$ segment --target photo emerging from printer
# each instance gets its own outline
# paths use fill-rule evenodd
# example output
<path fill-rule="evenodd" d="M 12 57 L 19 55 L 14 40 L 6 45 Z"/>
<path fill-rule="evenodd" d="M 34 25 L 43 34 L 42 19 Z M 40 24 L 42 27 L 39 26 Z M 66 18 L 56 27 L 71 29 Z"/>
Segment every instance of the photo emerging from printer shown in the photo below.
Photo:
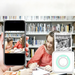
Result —
<path fill-rule="evenodd" d="M 72 51 L 72 35 L 69 33 L 55 33 L 54 36 L 54 41 L 55 45 L 54 48 L 55 46 L 55 51 Z"/>

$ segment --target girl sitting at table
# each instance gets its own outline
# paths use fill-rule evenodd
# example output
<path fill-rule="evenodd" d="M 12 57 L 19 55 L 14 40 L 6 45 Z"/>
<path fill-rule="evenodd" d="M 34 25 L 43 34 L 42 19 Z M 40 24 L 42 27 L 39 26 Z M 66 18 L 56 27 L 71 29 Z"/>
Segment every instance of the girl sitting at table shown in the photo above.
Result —
<path fill-rule="evenodd" d="M 20 38 L 20 39 L 15 45 L 13 48 L 16 49 L 23 49 L 25 46 L 25 36 L 23 34 Z"/>
<path fill-rule="evenodd" d="M 13 43 L 13 39 L 10 37 L 8 37 L 6 42 L 5 43 L 5 52 L 7 50 L 8 51 L 12 49 Z"/>
<path fill-rule="evenodd" d="M 53 31 L 49 33 L 46 38 L 47 42 L 46 40 L 46 44 L 44 44 L 37 49 L 34 55 L 29 62 L 28 62 L 26 67 L 28 67 L 32 69 L 34 69 L 39 66 L 44 69 L 50 71 L 52 70 L 52 54 L 54 50 L 54 33 L 59 31 Z"/>

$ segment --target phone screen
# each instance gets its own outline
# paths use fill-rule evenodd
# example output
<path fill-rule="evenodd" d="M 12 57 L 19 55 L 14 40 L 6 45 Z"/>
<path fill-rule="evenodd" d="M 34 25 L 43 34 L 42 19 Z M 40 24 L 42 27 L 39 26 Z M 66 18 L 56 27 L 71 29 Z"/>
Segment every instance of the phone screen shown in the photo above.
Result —
<path fill-rule="evenodd" d="M 5 65 L 24 65 L 25 63 L 25 45 L 26 41 L 25 36 L 26 38 L 26 34 L 25 31 L 26 33 L 25 27 L 26 29 L 25 25 L 25 21 L 21 20 L 6 20 L 4 23 L 4 61 Z"/>

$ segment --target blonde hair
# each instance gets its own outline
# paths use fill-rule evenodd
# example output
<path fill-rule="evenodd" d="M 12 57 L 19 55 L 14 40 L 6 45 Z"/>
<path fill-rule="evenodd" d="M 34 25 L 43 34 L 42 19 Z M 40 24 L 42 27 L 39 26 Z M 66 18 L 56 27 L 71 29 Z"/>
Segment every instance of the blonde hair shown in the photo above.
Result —
<path fill-rule="evenodd" d="M 54 33 L 57 33 L 55 32 L 59 33 L 59 31 L 51 31 L 46 37 L 46 41 L 49 35 L 50 36 L 53 38 L 53 50 L 54 48 Z M 45 44 L 44 44 L 47 49 L 47 47 L 46 42 Z"/>
<path fill-rule="evenodd" d="M 21 36 L 22 40 L 22 46 L 24 49 L 25 45 L 25 36 L 23 35 Z"/>

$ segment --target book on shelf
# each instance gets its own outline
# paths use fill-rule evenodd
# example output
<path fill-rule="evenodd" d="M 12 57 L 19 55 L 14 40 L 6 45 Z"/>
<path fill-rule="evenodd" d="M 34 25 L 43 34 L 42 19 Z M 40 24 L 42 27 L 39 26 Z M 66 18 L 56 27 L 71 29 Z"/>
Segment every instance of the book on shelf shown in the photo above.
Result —
<path fill-rule="evenodd" d="M 34 55 L 34 49 L 31 49 L 31 57 L 35 56 Z"/>
<path fill-rule="evenodd" d="M 32 23 L 28 24 L 28 31 L 31 32 L 31 24 Z"/>
<path fill-rule="evenodd" d="M 57 24 L 56 28 L 58 32 L 59 30 L 60 32 L 60 24 Z"/>
<path fill-rule="evenodd" d="M 44 23 L 44 32 L 46 32 L 46 23 Z"/>
<path fill-rule="evenodd" d="M 37 24 L 36 27 L 35 31 L 36 33 L 38 29 L 37 28 Z"/>
<path fill-rule="evenodd" d="M 50 20 L 52 18 L 49 16 L 47 16 L 47 20 Z"/>
<path fill-rule="evenodd" d="M 40 28 L 39 23 L 37 23 L 37 30 L 39 33 Z"/>
<path fill-rule="evenodd" d="M 41 24 L 40 22 L 40 27 L 39 31 L 42 32 L 43 28 L 42 22 Z"/>
<path fill-rule="evenodd" d="M 34 35 L 33 41 L 33 45 L 35 45 L 35 37 Z"/>
<path fill-rule="evenodd" d="M 13 41 L 15 41 L 15 38 L 13 38 Z"/>
<path fill-rule="evenodd" d="M 67 20 L 72 20 L 73 16 L 67 16 Z"/>
<path fill-rule="evenodd" d="M 63 25 L 63 32 L 67 31 L 65 29 L 65 25 Z"/>
<path fill-rule="evenodd" d="M 58 30 L 57 29 L 56 25 L 52 25 L 52 31 Z M 51 30 L 50 29 L 50 31 L 51 31 Z"/>
<path fill-rule="evenodd" d="M 51 20 L 66 20 L 67 19 L 66 16 L 51 16 Z"/>
<path fill-rule="evenodd" d="M 9 16 L 9 19 L 13 19 L 13 17 L 11 16 Z"/>
<path fill-rule="evenodd" d="M 13 19 L 16 19 L 16 16 L 13 16 Z"/>
<path fill-rule="evenodd" d="M 35 32 L 35 23 L 33 23 L 33 32 Z"/>
<path fill-rule="evenodd" d="M 30 50 L 30 57 L 32 58 L 34 55 L 37 49 L 37 48 L 34 49 L 30 48 L 29 52 Z"/>
<path fill-rule="evenodd" d="M 33 37 L 29 37 L 28 43 L 32 46 L 36 46 L 34 45 L 38 46 L 43 45 L 45 42 L 45 40 L 36 40 L 35 36 Z"/>
<path fill-rule="evenodd" d="M 67 25 L 67 32 L 69 32 L 69 25 Z"/>
<path fill-rule="evenodd" d="M 61 23 L 63 24 L 57 24 L 55 27 L 57 31 L 62 32 L 73 32 L 73 26 L 70 24 L 64 25 L 66 24 Z M 52 30 L 54 31 L 54 26 L 52 26 Z"/>
<path fill-rule="evenodd" d="M 29 44 L 32 45 L 33 45 L 33 37 L 29 37 Z"/>
<path fill-rule="evenodd" d="M 50 32 L 50 24 L 47 24 L 46 32 Z"/>

